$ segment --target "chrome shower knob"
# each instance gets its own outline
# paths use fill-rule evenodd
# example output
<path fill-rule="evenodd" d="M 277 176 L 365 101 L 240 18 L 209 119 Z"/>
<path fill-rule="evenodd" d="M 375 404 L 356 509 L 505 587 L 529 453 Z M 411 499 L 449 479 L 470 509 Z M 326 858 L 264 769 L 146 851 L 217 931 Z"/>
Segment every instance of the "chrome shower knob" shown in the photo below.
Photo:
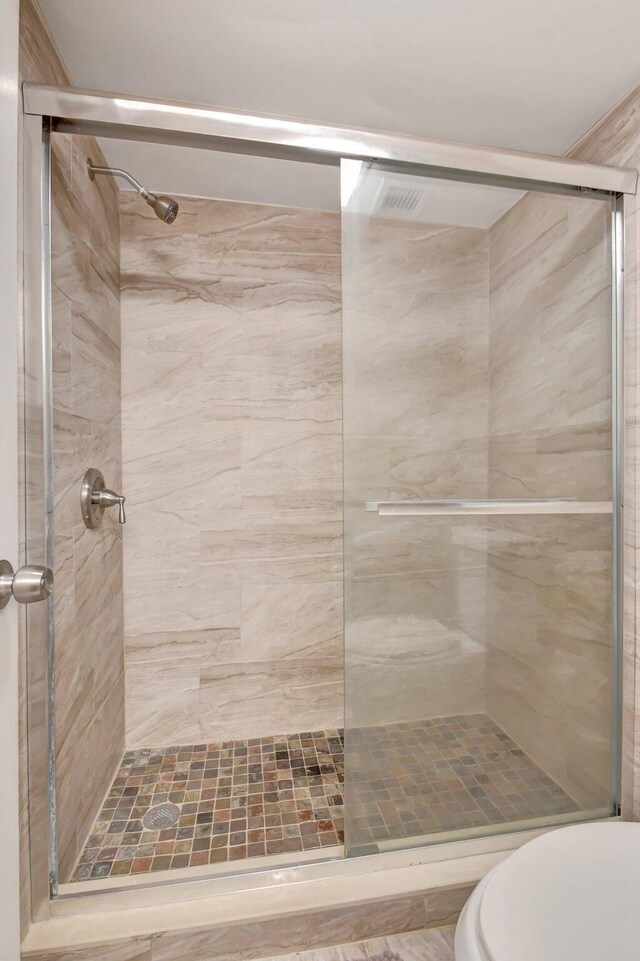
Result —
<path fill-rule="evenodd" d="M 4 608 L 12 596 L 21 604 L 28 604 L 48 598 L 53 591 L 53 574 L 50 568 L 37 565 L 25 565 L 14 573 L 12 566 L 7 560 L 0 560 L 0 610 Z"/>

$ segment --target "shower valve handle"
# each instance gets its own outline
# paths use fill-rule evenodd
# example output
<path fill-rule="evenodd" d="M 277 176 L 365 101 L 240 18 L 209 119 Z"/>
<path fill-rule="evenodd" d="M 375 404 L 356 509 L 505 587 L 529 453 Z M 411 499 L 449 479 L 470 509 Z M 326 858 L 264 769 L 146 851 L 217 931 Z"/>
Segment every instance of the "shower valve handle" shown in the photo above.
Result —
<path fill-rule="evenodd" d="M 106 487 L 102 472 L 95 468 L 91 468 L 86 471 L 82 482 L 80 499 L 83 519 L 86 526 L 91 529 L 100 528 L 105 509 L 118 505 L 118 520 L 121 525 L 126 524 L 125 505 L 125 497 Z"/>
<path fill-rule="evenodd" d="M 119 509 L 118 514 L 118 520 L 120 524 L 126 524 L 126 518 L 124 505 L 126 499 L 123 495 L 119 495 L 110 489 L 102 489 L 104 490 L 92 492 L 91 503 L 102 508 L 108 508 L 117 505 Z"/>

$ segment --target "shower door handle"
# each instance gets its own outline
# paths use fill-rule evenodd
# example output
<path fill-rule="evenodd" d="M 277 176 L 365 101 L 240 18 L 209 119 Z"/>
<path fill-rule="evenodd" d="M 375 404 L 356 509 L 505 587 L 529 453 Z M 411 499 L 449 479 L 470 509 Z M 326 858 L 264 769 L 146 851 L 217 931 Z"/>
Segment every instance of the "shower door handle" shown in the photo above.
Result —
<path fill-rule="evenodd" d="M 612 514 L 615 508 L 612 501 L 580 501 L 573 497 L 558 498 L 490 499 L 451 499 L 433 500 L 373 501 L 365 503 L 365 510 L 383 516 L 469 515 L 503 515 L 556 514 L 560 515 L 577 514 Z"/>
<path fill-rule="evenodd" d="M 26 604 L 47 599 L 51 595 L 53 588 L 53 574 L 50 568 L 37 565 L 24 565 L 14 573 L 12 565 L 7 560 L 0 560 L 0 611 L 4 608 L 13 595 L 18 603 Z"/>

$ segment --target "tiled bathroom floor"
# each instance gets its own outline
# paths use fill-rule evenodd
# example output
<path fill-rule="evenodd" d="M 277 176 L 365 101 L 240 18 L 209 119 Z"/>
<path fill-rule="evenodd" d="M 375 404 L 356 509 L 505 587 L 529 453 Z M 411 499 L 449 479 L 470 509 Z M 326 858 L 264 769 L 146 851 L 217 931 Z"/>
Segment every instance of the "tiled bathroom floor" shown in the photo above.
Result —
<path fill-rule="evenodd" d="M 72 882 L 234 861 L 259 856 L 318 850 L 343 842 L 343 732 L 330 730 L 226 742 L 128 751 L 71 878 Z M 569 813 L 578 809 L 574 801 L 485 715 L 463 715 L 359 729 L 349 733 L 351 768 L 348 785 L 352 848 L 443 831 Z M 169 801 L 181 808 L 175 827 L 146 831 L 141 820 L 150 807 Z"/>
<path fill-rule="evenodd" d="M 273 956 L 263 961 L 454 961 L 454 943 L 455 929 L 452 925 L 438 928 L 422 929 L 363 941 L 304 951 L 293 954 Z"/>

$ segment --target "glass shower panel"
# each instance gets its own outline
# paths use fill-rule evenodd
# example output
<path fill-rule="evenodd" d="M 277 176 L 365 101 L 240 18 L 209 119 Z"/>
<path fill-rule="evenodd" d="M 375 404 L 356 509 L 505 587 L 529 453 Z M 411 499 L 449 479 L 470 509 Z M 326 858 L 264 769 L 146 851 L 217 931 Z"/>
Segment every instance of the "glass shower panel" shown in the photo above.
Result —
<path fill-rule="evenodd" d="M 611 204 L 606 200 L 419 177 L 353 161 L 342 162 L 345 551 L 345 843 L 350 854 L 612 814 L 615 805 L 613 571 L 614 532 L 612 379 Z"/>

